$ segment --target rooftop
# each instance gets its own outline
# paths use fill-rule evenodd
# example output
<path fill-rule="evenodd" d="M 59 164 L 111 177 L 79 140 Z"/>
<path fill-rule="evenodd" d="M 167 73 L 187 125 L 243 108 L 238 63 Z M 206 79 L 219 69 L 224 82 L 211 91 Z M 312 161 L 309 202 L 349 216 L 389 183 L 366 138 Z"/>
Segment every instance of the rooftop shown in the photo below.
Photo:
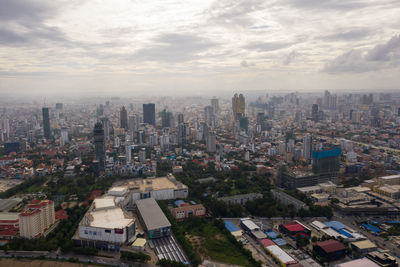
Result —
<path fill-rule="evenodd" d="M 387 180 L 396 179 L 400 179 L 400 175 L 392 175 L 388 176 L 384 176 L 379 178 L 380 179 Z"/>
<path fill-rule="evenodd" d="M 113 208 L 91 211 L 85 216 L 89 219 L 87 225 L 94 227 L 105 228 L 109 229 L 118 228 L 123 228 L 131 224 L 135 220 L 125 215 L 121 208 L 115 207 Z"/>
<path fill-rule="evenodd" d="M 94 209 L 101 209 L 114 207 L 115 205 L 114 197 L 108 197 L 104 198 L 96 198 L 94 201 Z"/>
<path fill-rule="evenodd" d="M 145 199 L 137 200 L 135 203 L 146 226 L 147 230 L 153 230 L 166 227 L 170 227 L 171 225 L 170 223 L 157 203 L 154 199 L 155 198 L 149 198 Z"/>
<path fill-rule="evenodd" d="M 362 249 L 375 248 L 376 246 L 375 244 L 368 240 L 364 240 L 362 241 L 354 242 L 351 244 L 357 247 L 357 248 Z"/>
<path fill-rule="evenodd" d="M 150 178 L 144 179 L 136 179 L 129 181 L 127 185 L 129 189 L 133 190 L 135 192 L 139 192 L 154 191 L 166 189 L 187 189 L 187 186 L 176 180 L 175 180 L 174 176 L 170 175 L 167 177 Z"/>
<path fill-rule="evenodd" d="M 343 250 L 345 250 L 345 246 L 340 242 L 336 240 L 330 239 L 332 240 L 328 240 L 312 244 L 315 246 L 318 246 L 322 248 L 326 253 L 331 253 Z"/>

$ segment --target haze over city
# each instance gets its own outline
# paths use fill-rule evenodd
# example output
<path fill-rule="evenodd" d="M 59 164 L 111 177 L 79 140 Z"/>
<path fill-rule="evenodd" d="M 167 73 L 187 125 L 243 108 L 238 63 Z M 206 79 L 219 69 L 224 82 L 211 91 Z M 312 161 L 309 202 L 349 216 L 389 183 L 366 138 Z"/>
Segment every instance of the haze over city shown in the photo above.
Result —
<path fill-rule="evenodd" d="M 375 1 L 369 0 L 329 1 L 310 0 L 282 1 L 240 1 L 236 0 L 218 1 L 200 0 L 192 1 L 131 1 L 127 0 L 105 1 L 88 0 L 82 1 L 58 1 L 2 0 L 0 12 L 0 91 L 1 95 L 14 94 L 42 94 L 55 95 L 88 94 L 109 95 L 110 91 L 132 95 L 142 94 L 187 95 L 199 95 L 203 93 L 230 94 L 233 89 L 245 90 L 310 91 L 322 90 L 345 91 L 350 89 L 367 92 L 376 90 L 394 91 L 399 89 L 400 75 L 400 6 L 398 1 L 388 0 Z"/>

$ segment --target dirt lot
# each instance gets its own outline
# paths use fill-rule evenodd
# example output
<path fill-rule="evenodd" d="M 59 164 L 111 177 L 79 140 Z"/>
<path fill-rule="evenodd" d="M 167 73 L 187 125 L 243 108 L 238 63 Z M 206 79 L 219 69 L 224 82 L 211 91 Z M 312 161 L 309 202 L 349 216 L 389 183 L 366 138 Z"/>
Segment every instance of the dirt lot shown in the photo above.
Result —
<path fill-rule="evenodd" d="M 0 258 L 0 266 L 15 267 L 79 267 L 90 266 L 86 264 L 75 263 L 65 262 L 50 261 L 36 260 L 24 260 L 10 259 L 6 259 L 2 258 L 1 260 Z"/>

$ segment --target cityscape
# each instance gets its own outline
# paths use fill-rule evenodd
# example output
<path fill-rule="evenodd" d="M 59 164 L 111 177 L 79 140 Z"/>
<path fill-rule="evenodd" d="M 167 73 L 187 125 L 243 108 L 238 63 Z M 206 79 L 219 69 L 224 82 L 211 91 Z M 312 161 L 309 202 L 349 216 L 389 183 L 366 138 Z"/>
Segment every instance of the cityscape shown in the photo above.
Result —
<path fill-rule="evenodd" d="M 65 1 L 1 0 L 0 6 L 0 266 L 24 267 L 29 266 L 81 267 L 85 266 L 238 267 L 397 267 L 400 261 L 400 5 L 396 1 L 382 0 L 317 1 L 313 0 L 279 1 L 272 0 L 136 1 Z"/>

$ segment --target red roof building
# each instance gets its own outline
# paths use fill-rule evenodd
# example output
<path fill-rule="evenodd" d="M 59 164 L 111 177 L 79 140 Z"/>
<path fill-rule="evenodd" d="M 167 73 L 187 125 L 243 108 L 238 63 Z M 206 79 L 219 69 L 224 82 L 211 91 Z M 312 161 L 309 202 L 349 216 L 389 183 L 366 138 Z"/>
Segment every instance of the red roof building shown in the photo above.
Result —
<path fill-rule="evenodd" d="M 61 209 L 56 212 L 55 213 L 55 220 L 58 221 L 56 220 L 61 220 L 68 219 L 68 215 L 66 210 L 65 209 Z"/>
<path fill-rule="evenodd" d="M 313 244 L 313 249 L 317 254 L 319 256 L 328 260 L 329 261 L 333 261 L 341 259 L 345 257 L 346 253 L 346 249 L 344 245 L 340 242 L 336 240 L 332 239 L 331 240 L 321 241 L 323 242 L 318 242 Z"/>
<path fill-rule="evenodd" d="M 264 247 L 272 246 L 276 244 L 271 240 L 267 238 L 265 239 L 258 240 L 259 243 Z"/>
<path fill-rule="evenodd" d="M 307 229 L 302 225 L 295 221 L 292 222 L 284 224 L 281 224 L 279 227 L 280 231 L 285 234 L 290 236 L 291 238 L 296 239 L 297 236 L 299 235 L 303 237 L 308 238 L 311 236 L 311 233 L 309 229 Z"/>

